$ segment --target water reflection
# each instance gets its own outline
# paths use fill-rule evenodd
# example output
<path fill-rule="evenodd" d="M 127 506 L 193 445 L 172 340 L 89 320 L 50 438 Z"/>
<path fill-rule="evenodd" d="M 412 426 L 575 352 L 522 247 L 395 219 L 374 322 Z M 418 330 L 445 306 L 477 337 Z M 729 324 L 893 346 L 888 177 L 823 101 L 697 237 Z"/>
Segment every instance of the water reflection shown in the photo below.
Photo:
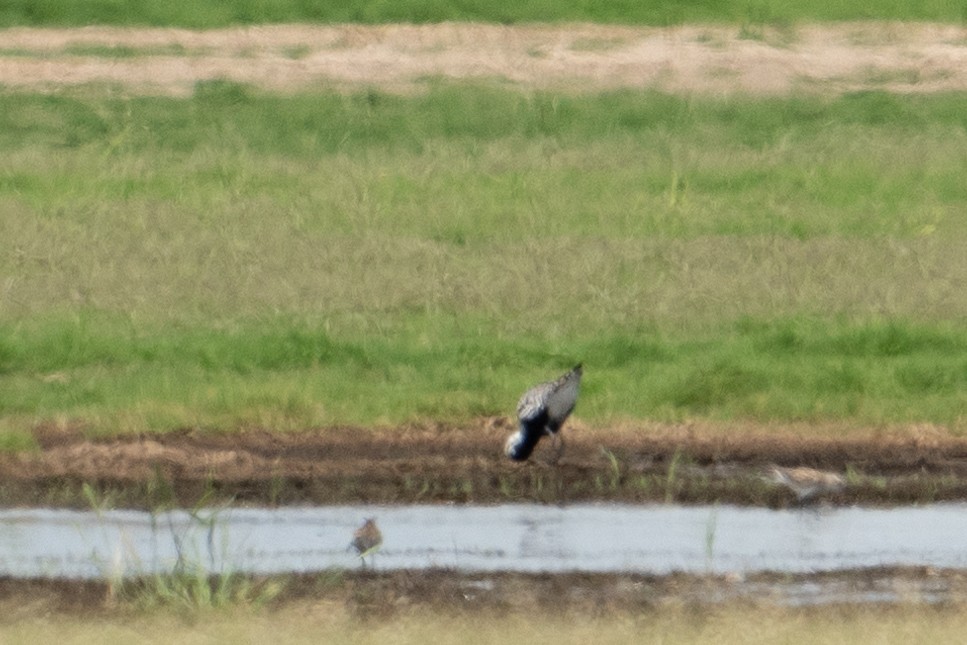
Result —
<path fill-rule="evenodd" d="M 364 517 L 377 517 L 385 541 L 374 559 L 375 569 L 444 567 L 468 571 L 560 572 L 564 571 L 745 574 L 759 571 L 808 572 L 886 566 L 927 565 L 939 568 L 967 568 L 967 504 L 946 504 L 921 507 L 884 509 L 854 508 L 779 510 L 723 506 L 613 505 L 536 506 L 532 505 L 475 506 L 332 507 L 177 511 L 153 514 L 135 511 L 84 512 L 46 509 L 0 510 L 0 574 L 19 577 L 97 578 L 107 575 L 134 575 L 170 570 L 179 564 L 199 565 L 212 572 L 288 573 L 358 566 L 359 560 L 346 548 Z"/>

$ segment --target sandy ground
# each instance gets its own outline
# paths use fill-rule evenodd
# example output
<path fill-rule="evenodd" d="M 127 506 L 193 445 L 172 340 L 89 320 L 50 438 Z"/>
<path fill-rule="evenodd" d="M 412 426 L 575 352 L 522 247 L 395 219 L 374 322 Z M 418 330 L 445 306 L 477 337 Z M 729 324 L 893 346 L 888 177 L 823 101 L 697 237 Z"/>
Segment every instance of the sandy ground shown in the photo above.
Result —
<path fill-rule="evenodd" d="M 789 27 L 687 26 L 656 28 L 583 25 L 549 26 L 504 26 L 465 24 L 358 26 L 267 26 L 208 31 L 92 27 L 79 29 L 12 29 L 0 31 L 0 84 L 7 87 L 49 90 L 89 84 L 112 84 L 128 92 L 188 95 L 196 82 L 208 79 L 228 79 L 279 91 L 325 88 L 354 89 L 371 87 L 404 92 L 420 88 L 433 79 L 475 79 L 527 88 L 590 91 L 623 87 L 706 94 L 752 93 L 765 95 L 798 92 L 831 93 L 876 89 L 900 92 L 931 92 L 967 89 L 967 27 L 926 24 L 850 23 Z"/>

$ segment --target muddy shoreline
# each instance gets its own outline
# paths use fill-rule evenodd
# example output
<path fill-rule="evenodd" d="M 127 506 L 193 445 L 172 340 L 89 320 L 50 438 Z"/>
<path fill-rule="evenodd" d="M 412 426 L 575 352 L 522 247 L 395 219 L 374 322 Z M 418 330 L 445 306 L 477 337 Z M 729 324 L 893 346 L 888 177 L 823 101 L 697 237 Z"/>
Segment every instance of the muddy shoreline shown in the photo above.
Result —
<path fill-rule="evenodd" d="M 549 464 L 549 448 L 541 444 L 530 463 L 512 463 L 500 453 L 510 429 L 509 419 L 488 418 L 461 425 L 432 424 L 397 428 L 332 428 L 280 434 L 267 430 L 241 430 L 229 433 L 185 429 L 164 434 L 90 439 L 90 428 L 41 426 L 35 429 L 36 451 L 0 455 L 0 505 L 9 506 L 105 507 L 155 509 L 221 503 L 256 506 L 292 505 L 533 502 L 562 503 L 586 501 L 708 503 L 785 507 L 797 503 L 793 493 L 766 480 L 764 474 L 770 465 L 810 467 L 844 474 L 850 483 L 844 491 L 825 495 L 823 503 L 893 505 L 967 499 L 967 441 L 930 426 L 854 431 L 839 439 L 836 427 L 771 427 L 736 424 L 630 424 L 592 429 L 577 422 L 567 432 L 567 450 L 558 465 Z"/>
<path fill-rule="evenodd" d="M 612 617 L 619 615 L 641 616 L 671 608 L 706 609 L 734 605 L 782 607 L 801 610 L 828 607 L 827 603 L 883 606 L 926 603 L 938 607 L 962 607 L 967 598 L 967 575 L 963 571 L 908 567 L 792 575 L 765 573 L 745 577 L 725 576 L 566 573 L 562 574 L 465 574 L 443 569 L 389 572 L 331 570 L 315 574 L 248 578 L 251 598 L 264 597 L 267 611 L 301 604 L 342 607 L 362 619 L 387 618 L 417 610 L 451 614 L 476 613 L 577 615 Z M 0 578 L 0 608 L 4 608 L 2 622 L 15 622 L 20 615 L 50 612 L 87 617 L 112 616 L 140 609 L 151 595 L 152 580 L 135 580 L 122 585 L 99 581 Z"/>

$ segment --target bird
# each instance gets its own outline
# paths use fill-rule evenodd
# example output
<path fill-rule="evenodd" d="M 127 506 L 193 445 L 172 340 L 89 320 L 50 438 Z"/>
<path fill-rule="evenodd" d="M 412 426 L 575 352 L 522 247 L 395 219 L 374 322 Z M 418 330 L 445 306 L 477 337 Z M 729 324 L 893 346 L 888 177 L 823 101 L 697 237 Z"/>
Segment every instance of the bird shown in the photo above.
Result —
<path fill-rule="evenodd" d="M 785 468 L 773 465 L 769 470 L 768 477 L 770 481 L 786 486 L 796 494 L 798 503 L 803 503 L 821 493 L 838 492 L 844 489 L 847 483 L 843 476 L 832 472 L 822 471 L 807 467 Z"/>
<path fill-rule="evenodd" d="M 513 461 L 527 461 L 540 439 L 546 435 L 551 436 L 558 446 L 555 463 L 563 453 L 564 445 L 560 432 L 562 426 L 575 407 L 582 375 L 582 366 L 580 362 L 568 372 L 555 380 L 542 383 L 526 391 L 520 399 L 516 410 L 520 428 L 507 439 L 504 449 L 506 455 Z"/>
<path fill-rule="evenodd" d="M 382 544 L 382 534 L 375 522 L 375 518 L 366 518 L 362 526 L 355 530 L 350 548 L 354 548 L 365 567 L 365 557 L 374 554 Z"/>

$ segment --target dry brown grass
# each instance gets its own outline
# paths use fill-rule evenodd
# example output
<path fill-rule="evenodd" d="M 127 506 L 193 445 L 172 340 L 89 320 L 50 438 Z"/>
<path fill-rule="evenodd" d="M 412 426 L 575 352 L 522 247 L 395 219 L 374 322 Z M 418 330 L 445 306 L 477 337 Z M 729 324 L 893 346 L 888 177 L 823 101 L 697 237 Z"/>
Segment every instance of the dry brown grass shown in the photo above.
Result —
<path fill-rule="evenodd" d="M 59 615 L 28 615 L 0 626 L 0 638 L 10 643 L 53 642 L 72 644 L 115 642 L 163 643 L 312 643 L 327 642 L 373 644 L 437 643 L 476 644 L 517 642 L 562 644 L 650 642 L 677 643 L 715 642 L 724 644 L 835 643 L 905 644 L 910 642 L 961 643 L 967 620 L 960 609 L 854 607 L 803 611 L 741 605 L 704 610 L 676 607 L 638 615 L 592 616 L 582 614 L 562 615 L 552 610 L 529 614 L 499 612 L 457 615 L 420 610 L 394 614 L 391 619 L 364 619 L 334 602 L 299 602 L 278 610 L 252 612 L 240 609 L 187 618 L 162 612 L 122 617 L 85 618 Z"/>

